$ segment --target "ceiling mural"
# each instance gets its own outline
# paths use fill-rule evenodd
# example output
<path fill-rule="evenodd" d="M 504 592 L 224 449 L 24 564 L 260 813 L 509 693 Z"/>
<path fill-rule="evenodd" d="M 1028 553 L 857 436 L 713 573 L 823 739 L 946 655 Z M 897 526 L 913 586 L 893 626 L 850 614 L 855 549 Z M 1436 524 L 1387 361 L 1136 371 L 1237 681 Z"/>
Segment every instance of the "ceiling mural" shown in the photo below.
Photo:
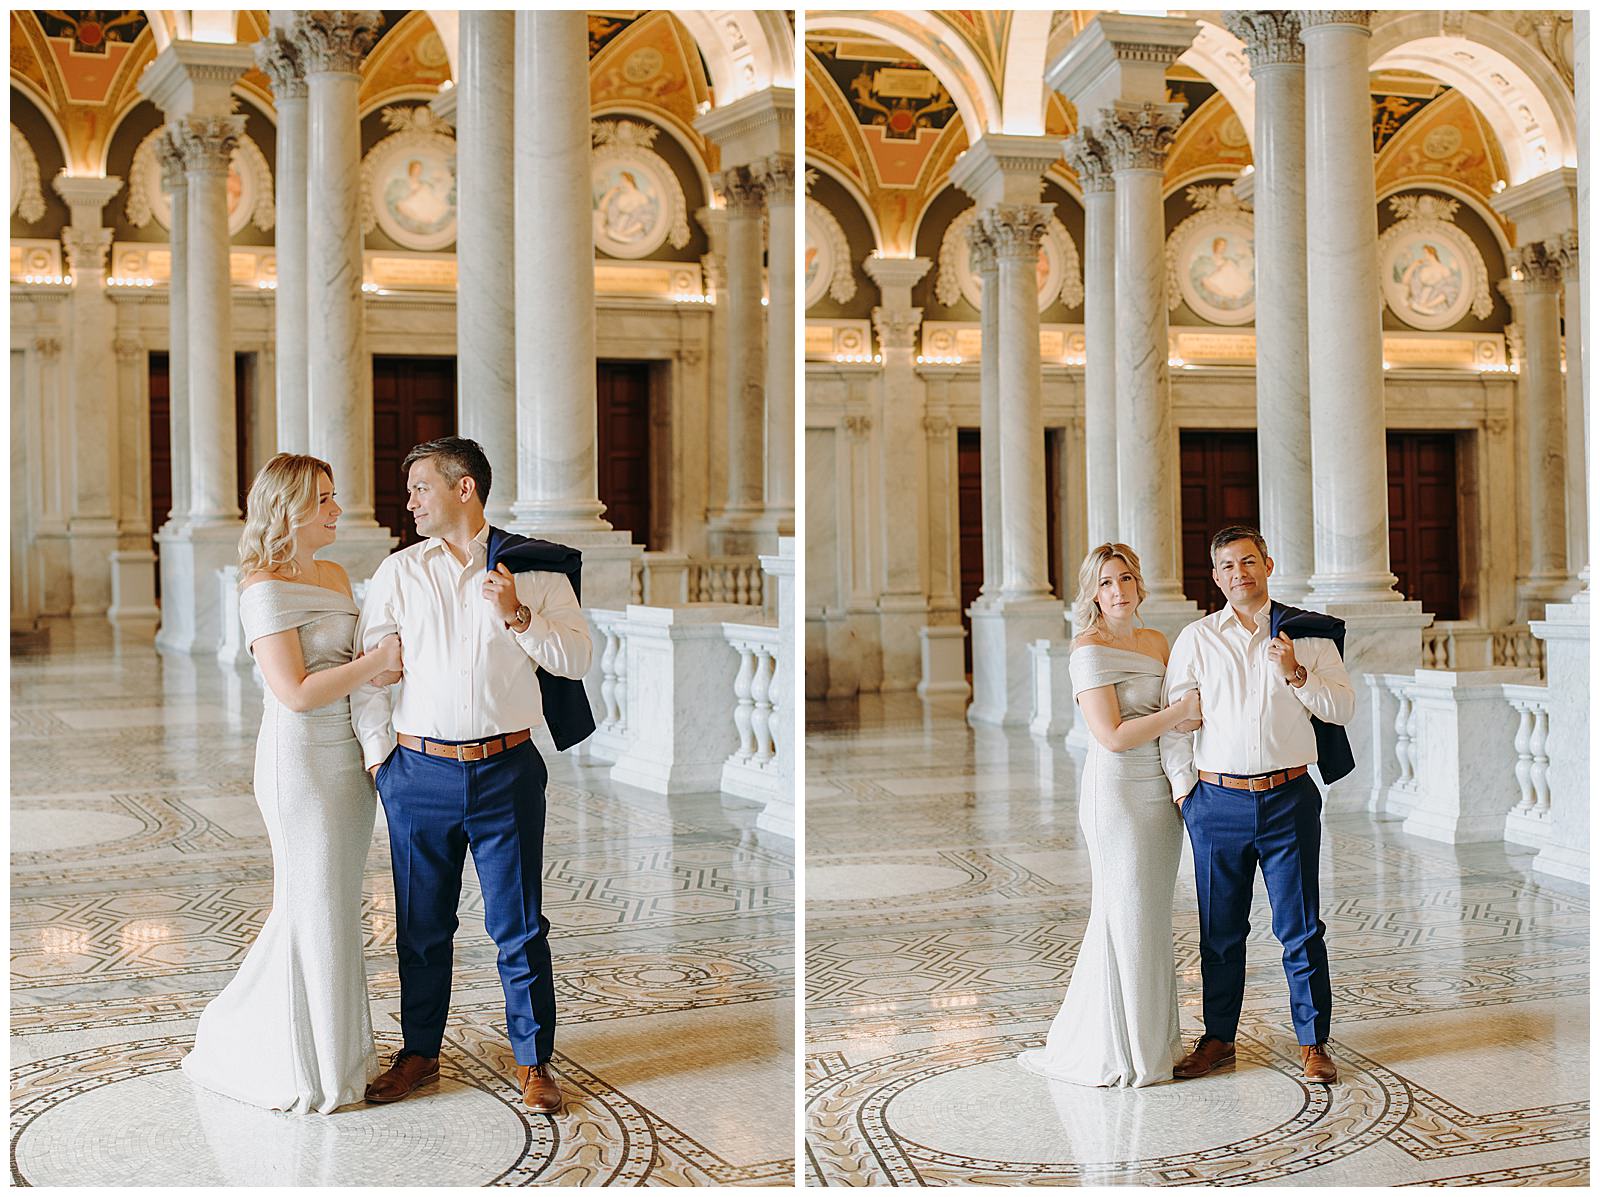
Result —
<path fill-rule="evenodd" d="M 807 47 L 848 101 L 860 126 L 881 130 L 884 140 L 931 144 L 956 115 L 953 99 L 934 74 L 915 60 L 897 54 L 885 43 L 870 40 L 814 39 Z"/>
<path fill-rule="evenodd" d="M 1224 96 L 1214 88 L 1209 88 L 1210 94 L 1188 113 L 1180 126 L 1167 160 L 1163 190 L 1171 191 L 1193 178 L 1236 175 L 1245 166 L 1253 162 L 1246 130 Z"/>
<path fill-rule="evenodd" d="M 1507 177 L 1507 165 L 1502 151 L 1481 114 L 1460 92 L 1447 88 L 1385 145 L 1376 162 L 1376 186 L 1380 194 L 1407 183 L 1430 181 L 1447 181 L 1486 198 L 1494 192 L 1497 183 Z M 1503 227 L 1510 227 L 1496 214 Z"/>
<path fill-rule="evenodd" d="M 667 11 L 651 11 L 629 20 L 607 37 L 590 62 L 590 104 L 595 112 L 627 108 L 663 121 L 694 147 L 710 172 L 719 169 L 718 149 L 693 128 L 698 107 L 712 98 L 703 58 L 687 28 Z M 591 44 L 593 48 L 595 15 L 590 14 Z"/>
<path fill-rule="evenodd" d="M 588 15 L 588 52 L 591 60 L 606 46 L 623 32 L 641 15 L 639 11 L 621 12 L 610 12 L 590 11 Z"/>
<path fill-rule="evenodd" d="M 361 111 L 367 112 L 393 99 L 437 91 L 451 76 L 446 48 L 434 24 L 423 10 L 414 10 L 387 24 L 384 32 L 363 63 L 360 102 Z"/>

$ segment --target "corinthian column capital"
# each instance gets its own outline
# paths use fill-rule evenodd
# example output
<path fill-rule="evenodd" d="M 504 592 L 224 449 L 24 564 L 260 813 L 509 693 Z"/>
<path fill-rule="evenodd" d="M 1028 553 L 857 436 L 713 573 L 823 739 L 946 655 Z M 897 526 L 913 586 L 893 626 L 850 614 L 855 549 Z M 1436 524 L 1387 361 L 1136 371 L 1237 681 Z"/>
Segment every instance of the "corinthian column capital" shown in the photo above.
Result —
<path fill-rule="evenodd" d="M 998 204 L 981 213 L 979 219 L 999 261 L 1020 260 L 1031 264 L 1037 261 L 1039 250 L 1054 208 L 1054 204 Z"/>
<path fill-rule="evenodd" d="M 63 229 L 62 238 L 66 251 L 69 272 L 76 280 L 105 272 L 114 231 L 108 228 L 78 228 L 70 226 Z"/>
<path fill-rule="evenodd" d="M 274 96 L 278 101 L 306 97 L 308 92 L 301 44 L 289 33 L 280 29 L 271 29 L 254 47 L 256 65 L 269 77 Z"/>
<path fill-rule="evenodd" d="M 765 208 L 766 190 L 761 177 L 751 166 L 736 166 L 721 171 L 714 179 L 714 188 L 724 196 L 726 207 L 729 213 L 758 214 Z"/>
<path fill-rule="evenodd" d="M 1354 26 L 1369 31 L 1372 10 L 1302 10 L 1297 14 L 1302 31 L 1319 26 L 1336 25 Z"/>
<path fill-rule="evenodd" d="M 967 229 L 971 269 L 976 274 L 983 275 L 995 272 L 998 266 L 994 242 L 990 237 L 981 219 L 974 219 Z"/>
<path fill-rule="evenodd" d="M 1063 154 L 1076 175 L 1084 193 L 1102 193 L 1114 190 L 1112 152 L 1106 140 L 1087 127 L 1083 127 L 1062 142 Z"/>
<path fill-rule="evenodd" d="M 186 172 L 225 175 L 244 128 L 244 116 L 205 116 L 184 118 L 174 126 L 173 136 L 182 155 Z"/>
<path fill-rule="evenodd" d="M 922 308 L 894 308 L 874 307 L 872 311 L 873 324 L 882 350 L 915 348 L 917 335 L 922 315 Z"/>
<path fill-rule="evenodd" d="M 1244 43 L 1253 72 L 1261 67 L 1277 65 L 1304 65 L 1304 46 L 1300 39 L 1302 13 L 1292 10 L 1232 10 L 1223 13 L 1223 25 Z"/>
<path fill-rule="evenodd" d="M 1523 282 L 1531 286 L 1544 286 L 1553 287 L 1559 284 L 1562 278 L 1562 264 L 1558 242 L 1534 242 L 1513 249 L 1507 253 L 1507 264 L 1512 271 L 1520 275 Z"/>
<path fill-rule="evenodd" d="M 1577 231 L 1568 231 L 1558 238 L 1544 242 L 1547 252 L 1555 258 L 1566 278 L 1576 278 L 1579 267 L 1580 250 Z"/>
<path fill-rule="evenodd" d="M 291 34 L 297 46 L 306 74 L 325 72 L 357 74 L 366 52 L 375 44 L 382 26 L 382 13 L 377 10 L 313 10 L 296 14 Z"/>
<path fill-rule="evenodd" d="M 174 125 L 163 126 L 162 135 L 155 141 L 155 149 L 162 172 L 162 191 L 170 193 L 186 188 L 187 183 L 182 148 Z"/>
<path fill-rule="evenodd" d="M 1102 110 L 1099 134 L 1109 145 L 1113 170 L 1163 170 L 1167 155 L 1174 141 L 1183 110 L 1183 104 L 1125 103 L 1120 101 Z"/>
<path fill-rule="evenodd" d="M 754 161 L 749 168 L 764 190 L 767 204 L 792 204 L 795 196 L 795 162 L 793 154 L 776 153 Z"/>

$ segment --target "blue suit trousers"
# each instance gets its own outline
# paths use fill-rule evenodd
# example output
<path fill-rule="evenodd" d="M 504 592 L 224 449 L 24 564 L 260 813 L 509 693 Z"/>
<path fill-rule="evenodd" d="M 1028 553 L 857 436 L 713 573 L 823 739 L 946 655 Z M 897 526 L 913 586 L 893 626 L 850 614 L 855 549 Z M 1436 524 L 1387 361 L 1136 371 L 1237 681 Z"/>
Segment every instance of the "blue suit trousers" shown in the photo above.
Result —
<path fill-rule="evenodd" d="M 397 746 L 375 777 L 388 823 L 395 891 L 402 1027 L 405 1048 L 425 1056 L 438 1056 L 450 1005 L 454 937 L 466 850 L 470 848 L 482 891 L 486 929 L 497 946 L 508 1034 L 518 1064 L 543 1064 L 554 1051 L 555 1001 L 547 922 L 540 909 L 547 770 L 532 740 L 480 761 L 462 762 Z"/>
<path fill-rule="evenodd" d="M 1198 898 L 1205 1034 L 1228 1042 L 1235 1039 L 1243 999 L 1249 917 L 1257 865 L 1266 883 L 1274 934 L 1283 947 L 1282 959 L 1291 999 L 1291 1015 L 1300 1045 L 1326 1042 L 1331 1022 L 1331 987 L 1324 926 L 1318 915 L 1321 794 L 1308 773 L 1272 790 L 1255 793 L 1199 782 L 1181 807 L 1193 850 Z"/>

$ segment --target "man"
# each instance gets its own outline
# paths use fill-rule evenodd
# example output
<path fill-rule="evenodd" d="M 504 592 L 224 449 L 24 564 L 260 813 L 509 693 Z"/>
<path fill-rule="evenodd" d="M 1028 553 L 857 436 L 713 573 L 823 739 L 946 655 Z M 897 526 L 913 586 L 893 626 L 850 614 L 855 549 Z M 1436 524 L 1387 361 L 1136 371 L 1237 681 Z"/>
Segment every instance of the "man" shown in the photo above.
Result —
<path fill-rule="evenodd" d="M 1172 702 L 1198 686 L 1205 723 L 1194 733 L 1168 733 L 1162 740 L 1162 761 L 1193 846 L 1199 909 L 1205 1033 L 1172 1073 L 1178 1079 L 1198 1077 L 1235 1059 L 1235 1038 L 1243 997 L 1246 940 L 1257 864 L 1266 880 L 1274 934 L 1280 941 L 1305 1080 L 1331 1085 L 1338 1075 L 1326 1048 L 1331 1018 L 1331 988 L 1323 924 L 1318 916 L 1321 795 L 1306 766 L 1317 762 L 1326 784 L 1349 770 L 1348 743 L 1341 729 L 1354 715 L 1355 695 L 1340 654 L 1344 625 L 1330 617 L 1269 602 L 1267 583 L 1274 567 L 1260 533 L 1253 528 L 1233 526 L 1220 530 L 1210 542 L 1214 579 L 1228 606 L 1182 629 L 1172 648 L 1164 684 L 1164 701 Z"/>
<path fill-rule="evenodd" d="M 451 991 L 452 947 L 465 851 L 471 849 L 483 894 L 486 928 L 496 942 L 509 1034 L 526 1107 L 541 1114 L 558 1112 L 562 1095 L 547 1065 L 553 1050 L 555 1005 L 546 919 L 539 910 L 546 768 L 531 740 L 531 728 L 543 722 L 535 665 L 558 677 L 581 678 L 588 669 L 593 646 L 572 585 L 562 572 L 486 572 L 490 529 L 482 511 L 493 481 L 488 460 L 474 441 L 448 436 L 416 446 L 406 458 L 408 508 L 425 540 L 387 557 L 370 580 L 356 642 L 366 650 L 395 631 L 406 648 L 406 672 L 395 691 L 365 686 L 352 696 L 352 712 L 367 767 L 376 781 L 388 823 L 395 886 L 403 1048 L 365 1093 L 370 1102 L 396 1101 L 439 1075 L 439 1056 Z"/>

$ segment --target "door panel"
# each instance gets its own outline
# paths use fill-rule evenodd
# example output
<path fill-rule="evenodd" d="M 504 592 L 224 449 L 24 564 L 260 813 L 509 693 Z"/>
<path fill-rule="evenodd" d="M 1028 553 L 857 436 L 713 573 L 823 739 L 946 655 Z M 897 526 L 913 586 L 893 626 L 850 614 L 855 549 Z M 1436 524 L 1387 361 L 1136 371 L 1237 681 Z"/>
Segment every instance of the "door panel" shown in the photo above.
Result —
<path fill-rule="evenodd" d="M 659 547 L 651 542 L 651 451 L 650 388 L 651 366 L 647 361 L 597 361 L 597 438 L 598 496 L 606 509 L 604 516 L 616 529 L 632 532 L 634 542 L 652 550 Z"/>
<path fill-rule="evenodd" d="M 1180 436 L 1180 464 L 1181 546 L 1184 594 L 1207 612 L 1219 611 L 1224 599 L 1212 580 L 1209 550 L 1210 539 L 1218 529 L 1233 523 L 1259 527 L 1259 501 L 1256 434 L 1250 431 L 1181 431 Z M 1136 553 L 1142 547 L 1131 545 Z"/>
<path fill-rule="evenodd" d="M 399 538 L 399 549 L 419 540 L 412 517 L 405 509 L 405 481 L 400 468 L 405 456 L 416 444 L 456 433 L 456 360 L 452 357 L 373 357 L 374 503 L 376 521 Z M 515 478 L 493 478 L 490 493 L 498 496 L 506 487 L 515 487 Z"/>
<path fill-rule="evenodd" d="M 1442 621 L 1460 619 L 1460 548 L 1457 511 L 1456 434 L 1449 432 L 1390 431 L 1387 435 L 1390 567 L 1405 598 L 1423 603 L 1423 609 Z"/>

